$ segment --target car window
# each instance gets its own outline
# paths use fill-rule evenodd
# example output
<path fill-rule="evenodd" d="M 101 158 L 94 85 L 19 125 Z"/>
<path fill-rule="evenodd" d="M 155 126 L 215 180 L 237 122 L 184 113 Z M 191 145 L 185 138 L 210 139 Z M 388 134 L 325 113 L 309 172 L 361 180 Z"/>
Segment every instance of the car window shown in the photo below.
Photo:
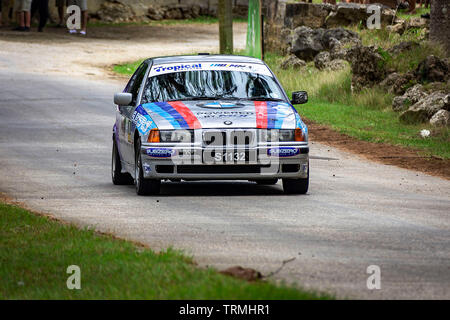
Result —
<path fill-rule="evenodd" d="M 202 98 L 221 99 L 254 99 L 258 98 L 277 99 L 284 100 L 284 96 L 278 85 L 272 77 L 264 74 L 247 72 L 220 70 L 197 70 L 190 71 L 167 73 L 149 77 L 145 86 L 142 99 L 142 103 L 189 99 Z"/>
<path fill-rule="evenodd" d="M 129 87 L 127 91 L 133 95 L 131 96 L 133 96 L 131 105 L 135 105 L 139 92 L 140 87 L 145 75 L 147 68 L 147 66 L 144 62 L 138 69 L 133 76 L 128 86 Z"/>
<path fill-rule="evenodd" d="M 130 93 L 131 91 L 131 89 L 135 81 L 137 75 L 140 71 L 142 67 L 142 63 L 136 70 L 133 74 L 126 86 L 124 91 Z"/>

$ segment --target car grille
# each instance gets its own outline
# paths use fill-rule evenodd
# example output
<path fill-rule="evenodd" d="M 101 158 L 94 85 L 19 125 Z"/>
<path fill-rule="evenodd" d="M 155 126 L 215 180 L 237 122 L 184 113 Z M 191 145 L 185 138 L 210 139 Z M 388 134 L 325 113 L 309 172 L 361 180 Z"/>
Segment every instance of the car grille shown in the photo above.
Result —
<path fill-rule="evenodd" d="M 250 147 L 256 146 L 256 134 L 254 130 L 247 130 L 243 129 L 239 130 L 233 129 L 228 130 L 204 130 L 202 140 L 204 147 L 230 146 Z"/>
<path fill-rule="evenodd" d="M 226 174 L 243 173 L 241 174 L 250 173 L 260 173 L 263 168 L 267 168 L 271 165 L 178 165 L 177 168 L 177 172 L 181 174 Z"/>
<path fill-rule="evenodd" d="M 232 165 L 223 164 L 219 165 L 156 165 L 156 172 L 164 174 L 174 174 L 176 169 L 177 174 L 248 174 L 261 173 L 264 168 L 270 168 L 270 164 L 248 164 L 244 165 L 234 164 Z M 292 173 L 297 172 L 301 169 L 299 164 L 282 164 L 281 167 L 276 168 L 276 172 L 288 173 Z"/>

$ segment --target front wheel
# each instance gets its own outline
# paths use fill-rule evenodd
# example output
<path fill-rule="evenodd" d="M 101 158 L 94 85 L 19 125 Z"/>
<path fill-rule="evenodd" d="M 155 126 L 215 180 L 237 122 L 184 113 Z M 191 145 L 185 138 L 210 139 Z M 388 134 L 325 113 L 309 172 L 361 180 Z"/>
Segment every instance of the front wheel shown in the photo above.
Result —
<path fill-rule="evenodd" d="M 130 174 L 128 173 L 122 173 L 122 168 L 119 154 L 115 139 L 113 138 L 112 160 L 111 165 L 111 172 L 112 180 L 113 184 L 118 185 L 126 185 L 133 184 L 133 180 Z"/>
<path fill-rule="evenodd" d="M 160 185 L 161 181 L 152 179 L 145 179 L 143 175 L 142 165 L 141 152 L 140 142 L 138 142 L 136 147 L 135 166 L 135 179 L 136 193 L 139 195 L 154 195 L 159 194 L 160 190 Z"/>
<path fill-rule="evenodd" d="M 308 190 L 309 186 L 309 168 L 307 178 L 295 179 L 282 179 L 283 183 L 283 187 L 284 193 L 289 194 L 306 194 Z"/>

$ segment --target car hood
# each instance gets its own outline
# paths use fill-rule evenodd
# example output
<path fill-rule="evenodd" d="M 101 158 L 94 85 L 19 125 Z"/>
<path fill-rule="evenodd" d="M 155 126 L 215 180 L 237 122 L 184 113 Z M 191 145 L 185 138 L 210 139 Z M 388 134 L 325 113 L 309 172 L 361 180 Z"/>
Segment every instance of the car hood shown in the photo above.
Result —
<path fill-rule="evenodd" d="M 200 101 L 187 101 L 159 102 L 143 104 L 142 107 L 151 118 L 159 129 L 179 129 L 222 128 L 257 128 L 280 129 L 294 129 L 299 118 L 297 113 L 293 107 L 289 104 L 284 102 L 264 101 L 206 101 L 202 100 Z"/>

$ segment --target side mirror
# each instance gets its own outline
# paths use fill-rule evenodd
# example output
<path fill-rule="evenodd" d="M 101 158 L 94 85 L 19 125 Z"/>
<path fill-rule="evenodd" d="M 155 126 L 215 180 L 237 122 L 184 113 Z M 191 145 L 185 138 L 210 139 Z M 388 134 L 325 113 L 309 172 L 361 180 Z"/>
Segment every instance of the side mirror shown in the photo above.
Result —
<path fill-rule="evenodd" d="M 130 93 L 117 93 L 115 94 L 114 95 L 114 102 L 116 105 L 123 106 L 129 106 L 132 101 L 132 94 Z"/>
<path fill-rule="evenodd" d="M 308 95 L 306 91 L 297 91 L 292 93 L 292 98 L 291 102 L 293 105 L 298 104 L 304 104 L 308 102 Z"/>

